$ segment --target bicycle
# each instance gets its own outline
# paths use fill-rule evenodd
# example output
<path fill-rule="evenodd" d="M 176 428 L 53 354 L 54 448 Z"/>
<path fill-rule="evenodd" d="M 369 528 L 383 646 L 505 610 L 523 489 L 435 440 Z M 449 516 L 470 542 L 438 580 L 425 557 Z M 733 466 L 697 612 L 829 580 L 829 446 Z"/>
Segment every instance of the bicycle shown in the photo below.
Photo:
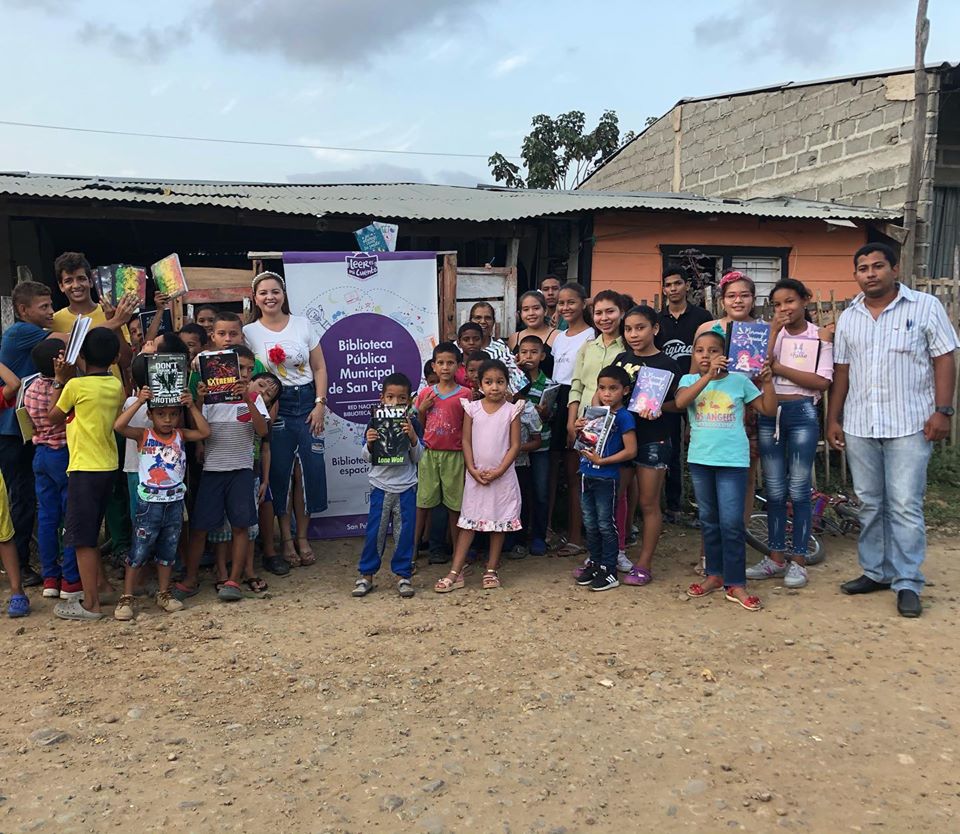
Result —
<path fill-rule="evenodd" d="M 805 560 L 808 565 L 818 564 L 824 560 L 826 554 L 820 537 L 825 533 L 842 536 L 854 530 L 859 531 L 860 525 L 858 516 L 859 504 L 856 498 L 842 493 L 831 495 L 813 490 L 812 495 L 812 525 Z M 756 512 L 751 514 L 749 523 L 746 530 L 746 540 L 750 546 L 765 556 L 770 554 L 768 529 L 766 512 Z M 792 506 L 788 500 L 785 538 L 789 540 L 792 535 Z M 768 502 L 759 492 L 754 498 L 762 506 Z M 824 513 L 831 507 L 836 519 Z"/>

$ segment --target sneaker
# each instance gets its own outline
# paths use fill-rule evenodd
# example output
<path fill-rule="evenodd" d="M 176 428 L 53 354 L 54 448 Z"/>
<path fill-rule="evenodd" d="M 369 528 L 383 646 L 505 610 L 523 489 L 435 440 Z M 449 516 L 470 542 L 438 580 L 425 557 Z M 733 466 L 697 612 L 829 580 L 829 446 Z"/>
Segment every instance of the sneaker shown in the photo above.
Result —
<path fill-rule="evenodd" d="M 752 580 L 762 580 L 783 577 L 787 572 L 787 563 L 780 564 L 773 560 L 767 555 L 758 563 L 746 569 L 746 578 Z"/>
<path fill-rule="evenodd" d="M 133 620 L 135 616 L 134 605 L 134 598 L 130 595 L 122 595 L 117 602 L 114 613 L 114 618 L 119 621 L 128 621 Z"/>
<path fill-rule="evenodd" d="M 29 565 L 25 567 L 21 567 L 21 582 L 24 587 L 33 587 L 41 585 L 43 580 L 42 576 Z"/>
<path fill-rule="evenodd" d="M 807 569 L 794 561 L 790 561 L 787 568 L 783 585 L 788 588 L 797 589 L 806 586 L 808 582 Z"/>
<path fill-rule="evenodd" d="M 47 598 L 60 598 L 60 579 L 54 578 L 45 578 L 43 581 L 43 586 L 42 597 Z"/>
<path fill-rule="evenodd" d="M 604 568 L 600 567 L 595 573 L 590 584 L 591 591 L 606 591 L 618 587 L 620 584 L 615 571 L 611 572 Z"/>
<path fill-rule="evenodd" d="M 516 545 L 511 549 L 503 553 L 505 558 L 513 560 L 520 560 L 526 558 L 529 553 L 529 551 L 525 545 Z"/>
<path fill-rule="evenodd" d="M 631 560 L 626 555 L 625 551 L 619 551 L 617 558 L 617 569 L 618 571 L 627 573 L 631 571 L 634 566 Z"/>
<path fill-rule="evenodd" d="M 81 582 L 72 583 L 62 579 L 60 586 L 59 596 L 61 600 L 73 601 L 74 600 L 79 600 L 83 598 L 83 588 Z"/>
<path fill-rule="evenodd" d="M 185 606 L 181 601 L 172 596 L 169 591 L 157 593 L 155 599 L 156 603 L 159 608 L 167 613 L 174 613 L 183 610 Z"/>
<path fill-rule="evenodd" d="M 579 576 L 576 577 L 576 584 L 582 586 L 591 585 L 595 577 L 602 569 L 599 565 L 595 565 L 588 561 L 585 565 L 575 571 L 575 573 L 579 572 Z"/>
<path fill-rule="evenodd" d="M 578 580 L 583 576 L 588 573 L 592 574 L 595 566 L 588 556 L 581 565 L 573 570 L 573 577 Z"/>

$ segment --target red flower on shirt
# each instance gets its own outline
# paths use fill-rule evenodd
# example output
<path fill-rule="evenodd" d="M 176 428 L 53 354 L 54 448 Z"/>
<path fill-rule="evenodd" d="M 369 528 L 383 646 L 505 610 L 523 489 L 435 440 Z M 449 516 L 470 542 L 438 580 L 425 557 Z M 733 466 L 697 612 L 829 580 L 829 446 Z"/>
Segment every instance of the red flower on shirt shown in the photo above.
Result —
<path fill-rule="evenodd" d="M 268 360 L 276 366 L 282 365 L 286 358 L 285 350 L 279 345 L 274 345 L 268 352 Z"/>

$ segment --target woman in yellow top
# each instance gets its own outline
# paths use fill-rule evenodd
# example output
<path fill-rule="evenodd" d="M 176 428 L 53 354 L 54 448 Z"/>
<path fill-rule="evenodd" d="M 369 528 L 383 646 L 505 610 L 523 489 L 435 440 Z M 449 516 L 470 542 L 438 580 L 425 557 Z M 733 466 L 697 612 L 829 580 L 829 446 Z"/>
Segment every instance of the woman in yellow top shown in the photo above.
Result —
<path fill-rule="evenodd" d="M 99 304 L 92 299 L 93 282 L 90 264 L 82 253 L 66 252 L 58 256 L 54 265 L 59 287 L 68 301 L 68 306 L 54 313 L 53 330 L 69 334 L 78 316 L 83 315 L 91 318 L 91 327 L 105 327 L 116 332 L 120 338 L 120 351 L 118 363 L 111 367 L 112 374 L 123 382 L 121 370 L 128 367 L 132 358 L 132 352 L 125 326 L 133 314 L 138 302 L 136 298 L 128 297 L 121 299 L 109 317 L 104 304 Z"/>
<path fill-rule="evenodd" d="M 603 290 L 594 297 L 592 315 L 594 329 L 600 333 L 597 337 L 584 343 L 576 353 L 567 408 L 567 447 L 572 450 L 576 435 L 575 423 L 586 407 L 590 406 L 597 389 L 597 374 L 626 349 L 622 334 L 624 313 L 633 305 L 633 299 L 611 290 Z M 568 508 L 569 514 L 568 541 L 556 554 L 562 556 L 573 556 L 584 552 L 579 505 L 571 502 Z M 570 450 L 565 459 L 568 490 L 576 494 L 575 486 L 578 482 L 579 455 Z"/>

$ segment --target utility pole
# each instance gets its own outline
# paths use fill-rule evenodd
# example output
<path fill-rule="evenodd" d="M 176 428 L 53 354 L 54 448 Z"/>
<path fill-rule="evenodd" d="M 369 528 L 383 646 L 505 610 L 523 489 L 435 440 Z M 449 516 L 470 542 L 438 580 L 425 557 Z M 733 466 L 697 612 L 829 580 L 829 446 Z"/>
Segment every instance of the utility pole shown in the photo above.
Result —
<path fill-rule="evenodd" d="M 917 212 L 925 160 L 927 121 L 927 99 L 928 81 L 925 66 L 925 52 L 929 35 L 929 21 L 927 17 L 928 0 L 918 0 L 918 6 L 915 30 L 915 62 L 914 79 L 915 93 L 913 113 L 913 129 L 906 195 L 904 205 L 904 224 L 907 234 L 901 255 L 901 279 L 909 285 L 914 283 L 917 258 Z"/>

